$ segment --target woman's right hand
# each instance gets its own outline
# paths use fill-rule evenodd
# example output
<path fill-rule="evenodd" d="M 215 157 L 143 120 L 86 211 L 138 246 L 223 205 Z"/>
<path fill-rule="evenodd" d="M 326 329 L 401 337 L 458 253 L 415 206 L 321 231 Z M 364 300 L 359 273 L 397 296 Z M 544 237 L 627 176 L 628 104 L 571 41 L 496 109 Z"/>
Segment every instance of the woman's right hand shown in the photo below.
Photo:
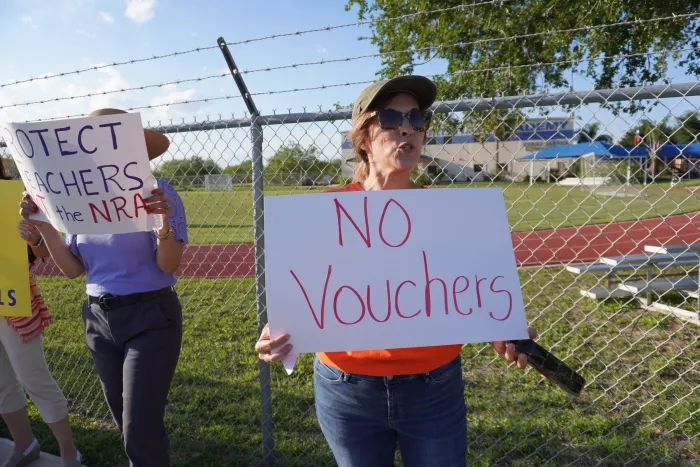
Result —
<path fill-rule="evenodd" d="M 39 213 L 39 209 L 32 199 L 26 191 L 22 200 L 20 203 L 20 215 L 29 222 L 38 227 L 43 227 L 46 225 L 50 225 L 49 223 L 35 219 L 28 218 L 32 215 Z"/>
<path fill-rule="evenodd" d="M 292 350 L 292 345 L 288 344 L 278 350 L 274 353 L 272 353 L 272 349 L 276 349 L 289 340 L 290 336 L 287 334 L 281 336 L 275 339 L 270 339 L 269 322 L 264 328 L 259 339 L 256 344 L 255 348 L 259 355 L 259 359 L 269 363 L 281 361 Z"/>
<path fill-rule="evenodd" d="M 41 234 L 36 227 L 32 223 L 27 220 L 22 219 L 18 224 L 18 228 L 20 232 L 20 237 L 32 246 L 36 246 L 42 238 Z"/>

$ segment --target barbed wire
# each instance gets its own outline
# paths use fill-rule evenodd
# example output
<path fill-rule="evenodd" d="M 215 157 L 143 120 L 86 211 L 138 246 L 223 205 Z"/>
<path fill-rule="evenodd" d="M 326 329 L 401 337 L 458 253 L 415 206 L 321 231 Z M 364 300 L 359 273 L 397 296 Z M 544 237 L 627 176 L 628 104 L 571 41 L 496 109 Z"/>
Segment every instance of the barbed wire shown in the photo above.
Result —
<path fill-rule="evenodd" d="M 384 22 L 397 21 L 412 17 L 456 10 L 461 10 L 489 4 L 502 4 L 513 0 L 489 0 L 440 9 L 423 11 L 384 19 L 376 19 L 323 27 L 286 33 L 276 34 L 238 41 L 232 42 L 227 42 L 226 45 L 241 45 L 284 37 L 299 36 L 317 32 L 329 31 L 344 28 Z M 192 53 L 206 51 L 214 49 L 220 49 L 218 45 L 214 46 L 210 46 L 198 47 L 186 50 L 160 55 L 156 55 L 106 64 L 92 66 L 81 69 L 53 74 L 13 81 L 9 83 L 0 84 L 0 89 L 26 83 L 42 80 L 46 80 L 89 72 L 111 67 L 115 67 L 191 54 Z"/>
<path fill-rule="evenodd" d="M 497 71 L 508 69 L 530 68 L 565 64 L 590 62 L 612 60 L 619 60 L 625 58 L 662 54 L 673 52 L 685 52 L 689 51 L 700 50 L 700 46 L 682 49 L 678 49 L 647 52 L 583 59 L 578 59 L 550 62 L 539 62 L 534 64 L 514 65 L 509 65 L 497 67 L 432 74 L 424 75 L 430 78 L 455 76 L 474 73 Z M 363 81 L 356 81 L 308 87 L 266 91 L 251 93 L 251 96 L 262 95 L 270 95 L 297 92 L 319 90 L 350 86 L 360 84 L 370 84 L 377 80 L 367 80 Z M 199 103 L 206 103 L 212 101 L 227 100 L 241 98 L 241 95 L 227 95 L 223 96 L 217 96 L 167 103 L 143 106 L 127 108 L 127 111 L 159 108 L 163 107 Z M 66 119 L 82 117 L 88 115 L 85 113 L 66 116 L 41 119 L 46 121 Z M 95 95 L 102 95 L 102 93 L 98 93 Z"/>
<path fill-rule="evenodd" d="M 455 47 L 462 47 L 481 44 L 538 37 L 564 33 L 571 33 L 583 31 L 590 31 L 633 24 L 641 24 L 671 20 L 676 20 L 680 18 L 700 16 L 700 13 L 689 13 L 691 14 L 675 15 L 659 18 L 655 18 L 644 20 L 631 20 L 595 26 L 588 26 L 571 29 L 564 29 L 548 31 L 497 38 L 482 39 L 466 42 L 457 42 L 448 44 L 396 51 L 383 52 L 344 58 L 284 65 L 273 67 L 268 67 L 249 70 L 242 70 L 240 74 L 249 74 L 259 72 L 265 72 L 291 68 L 296 68 L 304 66 L 321 65 L 338 62 L 347 62 L 367 58 L 376 58 L 388 55 L 398 55 L 408 53 L 413 53 L 431 50 L 438 50 Z"/>
<path fill-rule="evenodd" d="M 700 16 L 700 13 L 682 14 L 644 20 L 631 20 L 595 26 L 588 26 L 577 28 L 548 31 L 498 38 L 482 39 L 469 42 L 459 42 L 437 46 L 432 46 L 420 48 L 386 52 L 334 59 L 283 65 L 241 71 L 241 74 L 250 74 L 260 72 L 267 72 L 293 68 L 342 62 L 348 62 L 368 58 L 376 58 L 388 55 L 398 55 L 407 53 L 411 54 L 428 50 L 438 50 L 455 47 L 463 47 L 487 43 L 524 39 L 563 33 L 573 33 L 583 31 L 590 31 L 633 24 L 640 24 Z M 203 81 L 218 78 L 223 78 L 229 76 L 229 72 L 201 77 L 178 80 L 168 82 L 123 88 L 114 90 L 89 93 L 77 96 L 71 96 L 38 100 L 0 106 L 1 109 L 42 104 L 107 95 L 111 94 L 143 90 Z"/>
<path fill-rule="evenodd" d="M 106 68 L 132 64 L 178 56 L 214 49 L 214 48 L 218 49 L 218 46 L 208 46 L 206 47 L 199 47 L 192 49 L 160 55 L 154 55 L 150 57 L 146 57 L 137 59 L 126 60 L 121 62 L 117 62 L 89 67 L 68 72 L 64 72 L 55 74 L 47 74 L 43 76 L 14 81 L 9 83 L 0 84 L 0 89 L 20 84 L 32 82 L 34 81 L 45 80 L 84 73 L 86 72 L 95 71 Z"/>
<path fill-rule="evenodd" d="M 367 80 L 365 81 L 348 82 L 326 85 L 322 85 L 310 87 L 266 91 L 251 93 L 251 96 L 262 95 L 269 95 L 307 91 L 320 90 L 331 88 L 344 87 L 361 84 L 371 84 L 376 80 Z M 226 95 L 197 99 L 193 99 L 176 102 L 150 105 L 124 108 L 128 111 L 160 108 L 170 106 L 190 104 L 201 103 L 206 103 L 212 101 L 240 99 L 241 95 Z M 84 113 L 65 116 L 42 119 L 42 121 L 49 121 L 85 117 L 88 113 Z"/>
<path fill-rule="evenodd" d="M 376 19 L 324 27 L 289 33 L 285 33 L 253 39 L 227 43 L 227 45 L 240 45 L 258 41 L 306 34 L 309 33 L 327 31 L 344 28 L 385 22 L 398 21 L 423 15 L 438 13 L 442 13 L 457 10 L 461 10 L 486 5 L 495 5 L 500 6 L 504 3 L 510 2 L 514 0 L 488 0 L 469 4 L 464 4 L 456 6 L 439 9 L 422 11 L 384 19 Z"/>
<path fill-rule="evenodd" d="M 664 49 L 659 51 L 643 52 L 631 54 L 621 54 L 610 56 L 582 59 L 574 59 L 550 62 L 540 62 L 531 64 L 515 65 L 509 65 L 497 67 L 458 71 L 450 73 L 456 75 L 495 71 L 499 71 L 509 69 L 513 69 L 530 68 L 557 65 L 570 64 L 576 63 L 577 64 L 589 62 L 612 60 L 620 60 L 626 58 L 664 54 L 700 50 L 700 46 L 692 47 L 680 49 Z"/>
<path fill-rule="evenodd" d="M 108 95 L 118 93 L 123 93 L 132 91 L 152 89 L 194 82 L 198 82 L 216 78 L 222 78 L 230 75 L 230 71 L 218 74 L 202 77 L 177 80 L 163 83 L 129 87 L 107 91 L 99 91 L 80 95 L 46 99 L 6 105 L 0 107 L 2 109 L 24 106 L 52 103 L 63 101 L 70 100 Z"/>

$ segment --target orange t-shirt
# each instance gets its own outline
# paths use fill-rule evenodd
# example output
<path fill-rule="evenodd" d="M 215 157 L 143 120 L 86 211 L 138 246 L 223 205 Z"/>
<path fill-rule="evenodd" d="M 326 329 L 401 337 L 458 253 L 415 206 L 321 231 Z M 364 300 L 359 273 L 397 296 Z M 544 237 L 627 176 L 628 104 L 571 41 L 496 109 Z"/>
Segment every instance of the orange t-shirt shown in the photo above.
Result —
<path fill-rule="evenodd" d="M 441 366 L 453 360 L 460 353 L 462 345 L 452 345 L 394 349 L 336 352 L 320 352 L 316 354 L 320 361 L 343 372 L 373 376 L 391 376 L 407 374 L 425 373 Z M 340 188 L 326 190 L 326 192 L 364 191 L 360 183 L 356 182 Z"/>

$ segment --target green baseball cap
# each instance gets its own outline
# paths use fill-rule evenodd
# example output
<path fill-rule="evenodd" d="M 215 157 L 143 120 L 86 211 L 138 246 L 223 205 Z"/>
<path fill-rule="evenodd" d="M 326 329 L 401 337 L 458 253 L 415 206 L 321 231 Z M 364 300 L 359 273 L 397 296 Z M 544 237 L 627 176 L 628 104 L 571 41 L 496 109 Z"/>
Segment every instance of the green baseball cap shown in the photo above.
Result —
<path fill-rule="evenodd" d="M 408 75 L 386 80 L 376 81 L 363 90 L 355 101 L 352 113 L 352 122 L 354 123 L 360 115 L 367 111 L 375 102 L 380 97 L 385 96 L 390 93 L 401 92 L 406 92 L 414 95 L 418 102 L 420 109 L 424 110 L 431 106 L 436 98 L 437 90 L 435 84 L 429 79 L 425 77 L 416 75 Z"/>

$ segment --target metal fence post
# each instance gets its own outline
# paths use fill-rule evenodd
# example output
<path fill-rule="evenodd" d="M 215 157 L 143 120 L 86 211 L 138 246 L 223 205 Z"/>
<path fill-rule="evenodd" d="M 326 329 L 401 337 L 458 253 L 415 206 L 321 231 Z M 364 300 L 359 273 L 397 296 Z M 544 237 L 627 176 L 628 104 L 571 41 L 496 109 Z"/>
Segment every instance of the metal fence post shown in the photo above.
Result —
<path fill-rule="evenodd" d="M 267 323 L 265 291 L 264 207 L 263 152 L 263 132 L 259 112 L 235 63 L 223 37 L 216 40 L 229 68 L 250 113 L 252 122 L 250 132 L 252 147 L 252 173 L 254 217 L 254 240 L 255 256 L 256 298 L 258 325 L 258 336 Z M 270 377 L 270 369 L 267 363 L 260 361 L 259 366 L 259 372 L 261 396 L 261 425 L 263 437 L 263 463 L 270 466 L 275 464 Z"/>

